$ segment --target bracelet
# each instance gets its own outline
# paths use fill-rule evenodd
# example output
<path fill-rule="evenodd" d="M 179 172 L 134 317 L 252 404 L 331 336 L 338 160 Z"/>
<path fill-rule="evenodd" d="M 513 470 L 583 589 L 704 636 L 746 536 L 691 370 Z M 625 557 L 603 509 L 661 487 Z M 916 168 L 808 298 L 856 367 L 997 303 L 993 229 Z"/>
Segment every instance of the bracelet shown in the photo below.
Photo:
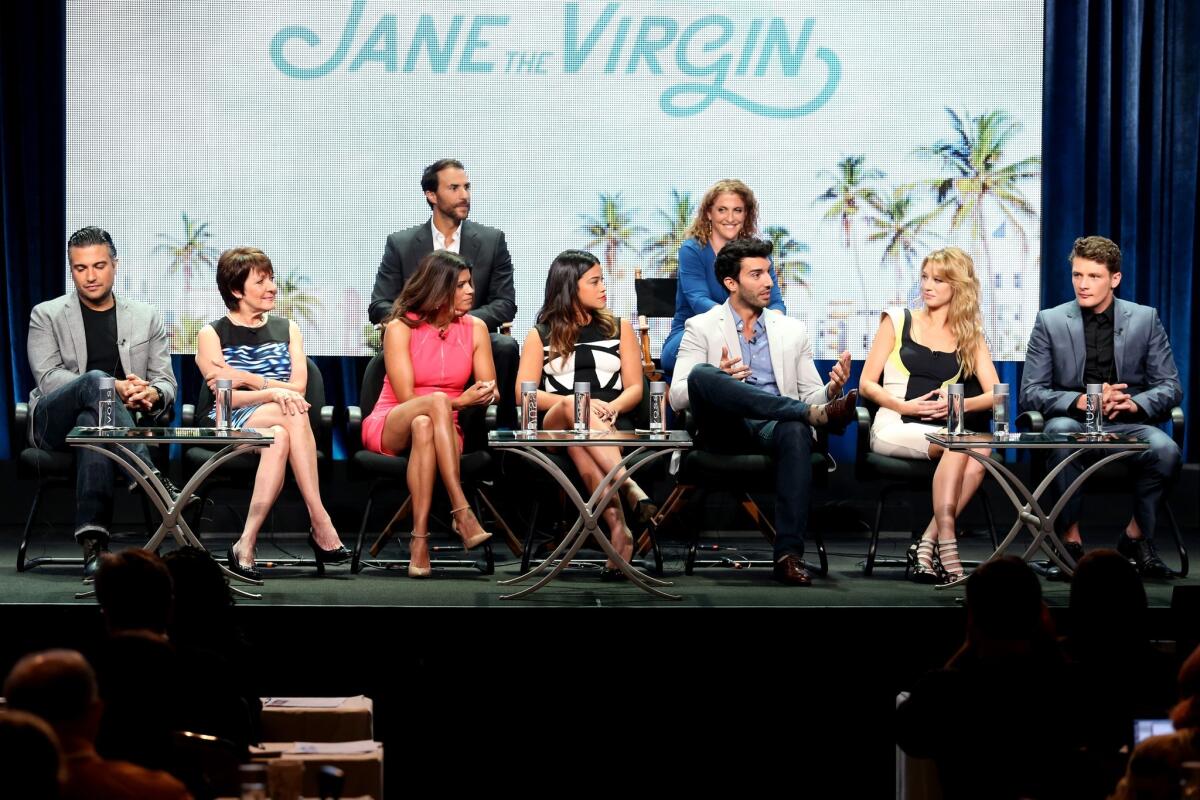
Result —
<path fill-rule="evenodd" d="M 263 378 L 263 384 L 261 390 L 261 391 L 265 391 L 267 389 L 268 379 L 265 375 Z"/>

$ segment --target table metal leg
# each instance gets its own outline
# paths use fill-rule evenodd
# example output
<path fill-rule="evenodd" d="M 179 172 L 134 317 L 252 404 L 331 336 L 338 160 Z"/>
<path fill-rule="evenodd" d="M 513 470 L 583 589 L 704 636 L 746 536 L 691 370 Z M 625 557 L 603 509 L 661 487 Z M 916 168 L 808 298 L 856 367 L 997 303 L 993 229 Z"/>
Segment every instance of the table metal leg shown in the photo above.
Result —
<path fill-rule="evenodd" d="M 1108 463 L 1133 454 L 1132 450 L 1117 451 L 1106 456 L 1087 468 L 1064 492 L 1049 513 L 1044 512 L 1039 500 L 1060 472 L 1072 461 L 1083 454 L 1085 450 L 1075 450 L 1046 475 L 1032 493 L 1010 469 L 973 450 L 965 450 L 966 454 L 979 462 L 994 477 L 1009 499 L 1017 513 L 1017 519 L 996 549 L 985 561 L 990 561 L 1003 555 L 1016 538 L 1022 528 L 1028 529 L 1034 538 L 1021 557 L 1028 562 L 1040 549 L 1066 574 L 1073 574 L 1074 565 L 1054 530 L 1054 523 L 1070 498 L 1090 475 Z M 935 589 L 955 588 L 964 582 L 965 578 L 939 585 Z"/>
<path fill-rule="evenodd" d="M 227 461 L 259 446 L 242 442 L 229 444 L 204 463 L 185 484 L 176 500 L 172 501 L 168 492 L 151 467 L 147 465 L 121 442 L 106 446 L 87 443 L 77 445 L 101 454 L 121 466 L 138 484 L 161 515 L 162 521 L 144 548 L 156 552 L 169 532 L 179 546 L 191 546 L 204 550 L 203 545 L 191 530 L 182 515 L 195 491 L 216 468 Z M 253 585 L 262 585 L 262 581 L 253 580 L 236 574 L 218 560 L 218 564 L 227 577 Z M 262 597 L 231 586 L 232 591 L 245 597 L 257 599 Z M 94 591 L 77 594 L 77 599 L 92 596 Z M 126 458 L 113 451 L 112 447 L 118 448 Z"/>
<path fill-rule="evenodd" d="M 514 448 L 514 452 L 539 465 L 556 481 L 579 511 L 580 518 L 549 557 L 526 573 L 515 578 L 499 581 L 504 585 L 513 585 L 537 576 L 549 569 L 549 573 L 527 588 L 510 595 L 503 595 L 501 599 L 512 599 L 528 595 L 544 586 L 565 569 L 589 537 L 593 539 L 634 585 L 646 592 L 669 599 L 681 599 L 676 595 L 672 595 L 655 588 L 672 584 L 644 574 L 623 559 L 599 529 L 599 517 L 611 501 L 620 484 L 653 460 L 675 451 L 671 449 L 657 450 L 632 467 L 627 467 L 631 460 L 647 449 L 639 447 L 623 457 L 600 481 L 589 499 L 585 501 L 570 481 L 547 455 L 536 448 Z"/>

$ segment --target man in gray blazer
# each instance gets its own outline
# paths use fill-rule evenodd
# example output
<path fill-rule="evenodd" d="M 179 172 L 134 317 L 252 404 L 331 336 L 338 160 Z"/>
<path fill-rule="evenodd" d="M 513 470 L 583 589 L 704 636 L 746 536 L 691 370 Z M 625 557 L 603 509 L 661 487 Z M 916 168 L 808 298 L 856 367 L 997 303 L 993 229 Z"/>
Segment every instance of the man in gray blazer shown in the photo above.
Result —
<path fill-rule="evenodd" d="M 770 242 L 747 238 L 728 243 L 719 251 L 714 266 L 718 279 L 730 293 L 728 301 L 686 321 L 669 396 L 674 410 L 691 409 L 696 422 L 699 446 L 725 452 L 766 452 L 776 460 L 776 529 L 774 578 L 787 585 L 810 586 L 812 579 L 802 559 L 807 525 L 811 471 L 812 426 L 826 426 L 839 431 L 853 418 L 857 392 L 840 395 L 850 371 L 850 353 L 843 353 L 826 383 L 821 382 L 812 357 L 812 349 L 804 324 L 768 308 L 771 293 Z"/>
<path fill-rule="evenodd" d="M 112 289 L 118 263 L 112 237 L 100 228 L 86 227 L 73 234 L 68 241 L 68 255 L 75 292 L 39 304 L 32 310 L 28 340 L 28 357 L 37 387 L 31 392 L 31 443 L 43 449 L 66 450 L 65 437 L 75 425 L 96 426 L 101 379 L 111 376 L 116 379 L 116 426 L 133 426 L 132 413 L 170 415 L 177 386 L 171 367 L 167 335 L 157 311 L 145 303 L 114 296 Z M 77 467 L 75 537 L 83 548 L 86 574 L 94 572 L 97 555 L 107 548 L 111 518 L 115 464 L 105 457 L 82 448 L 75 451 Z M 147 465 L 153 465 L 145 445 L 130 447 Z M 179 492 L 161 473 L 159 478 L 173 495 Z"/>
<path fill-rule="evenodd" d="M 512 394 L 519 362 L 519 346 L 513 337 L 498 334 L 500 326 L 513 321 L 516 310 L 512 263 L 503 231 L 469 221 L 471 184 L 462 163 L 454 159 L 442 159 L 426 167 L 420 184 L 431 209 L 431 218 L 427 222 L 389 235 L 377 274 L 368 311 L 370 322 L 377 325 L 387 316 L 408 279 L 415 274 L 421 260 L 434 250 L 445 249 L 459 254 L 471 264 L 475 296 L 472 315 L 482 319 L 492 333 L 491 342 L 498 386 L 505 387 L 497 408 L 497 422 L 501 427 L 516 428 L 516 399 Z"/>
<path fill-rule="evenodd" d="M 1036 410 L 1046 418 L 1046 433 L 1069 433 L 1083 431 L 1086 384 L 1103 384 L 1103 413 L 1106 431 L 1146 439 L 1151 448 L 1127 459 L 1137 472 L 1134 514 L 1117 544 L 1118 550 L 1136 563 L 1143 576 L 1169 577 L 1173 574 L 1158 555 L 1153 541 L 1157 507 L 1164 490 L 1180 473 L 1181 452 L 1173 440 L 1153 424 L 1161 422 L 1182 398 L 1182 388 L 1169 341 L 1155 309 L 1115 298 L 1114 292 L 1121 280 L 1121 254 L 1117 244 L 1103 237 L 1093 236 L 1076 239 L 1070 258 L 1076 300 L 1039 312 L 1028 344 L 1020 400 L 1021 408 Z M 1084 554 L 1078 523 L 1080 499 L 1078 492 L 1067 504 L 1055 523 L 1068 554 L 1076 561 Z M 1080 458 L 1070 463 L 1056 478 L 1055 485 L 1060 495 L 1084 468 Z M 1048 462 L 1053 469 L 1070 451 L 1054 451 Z"/>

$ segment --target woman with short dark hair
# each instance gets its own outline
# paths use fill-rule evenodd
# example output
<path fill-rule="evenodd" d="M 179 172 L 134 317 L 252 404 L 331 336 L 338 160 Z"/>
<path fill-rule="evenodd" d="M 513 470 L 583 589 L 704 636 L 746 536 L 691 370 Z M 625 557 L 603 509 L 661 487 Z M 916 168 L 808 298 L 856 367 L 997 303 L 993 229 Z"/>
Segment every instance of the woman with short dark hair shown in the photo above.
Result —
<path fill-rule="evenodd" d="M 350 558 L 321 499 L 317 470 L 316 447 L 304 394 L 307 386 L 307 360 L 299 327 L 285 318 L 270 316 L 277 294 L 272 263 L 261 249 L 250 247 L 236 247 L 221 253 L 217 268 L 217 286 L 229 311 L 225 316 L 205 326 L 198 334 L 196 364 L 214 394 L 217 380 L 230 379 L 233 385 L 231 422 L 235 428 L 271 428 L 275 440 L 270 447 L 260 449 L 260 461 L 242 535 L 228 550 L 228 566 L 233 573 L 256 580 L 262 577 L 254 565 L 255 542 L 260 529 L 281 490 L 289 462 L 313 525 L 307 541 L 319 563 L 337 563 Z M 214 424 L 215 406 L 200 414 L 201 424 Z"/>

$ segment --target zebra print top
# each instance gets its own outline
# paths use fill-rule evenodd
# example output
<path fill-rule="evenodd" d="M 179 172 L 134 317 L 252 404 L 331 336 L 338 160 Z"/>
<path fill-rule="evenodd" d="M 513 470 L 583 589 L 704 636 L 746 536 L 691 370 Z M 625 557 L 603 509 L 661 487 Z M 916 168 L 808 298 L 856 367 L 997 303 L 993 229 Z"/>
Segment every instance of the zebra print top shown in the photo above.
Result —
<path fill-rule="evenodd" d="M 286 318 L 271 316 L 264 325 L 254 328 L 236 325 L 226 315 L 210 324 L 218 336 L 227 366 L 274 380 L 290 381 L 292 369 L 289 347 L 290 341 L 290 323 Z M 234 408 L 231 418 L 232 426 L 240 429 L 261 403 Z M 215 422 L 215 404 L 200 418 L 211 424 Z"/>

